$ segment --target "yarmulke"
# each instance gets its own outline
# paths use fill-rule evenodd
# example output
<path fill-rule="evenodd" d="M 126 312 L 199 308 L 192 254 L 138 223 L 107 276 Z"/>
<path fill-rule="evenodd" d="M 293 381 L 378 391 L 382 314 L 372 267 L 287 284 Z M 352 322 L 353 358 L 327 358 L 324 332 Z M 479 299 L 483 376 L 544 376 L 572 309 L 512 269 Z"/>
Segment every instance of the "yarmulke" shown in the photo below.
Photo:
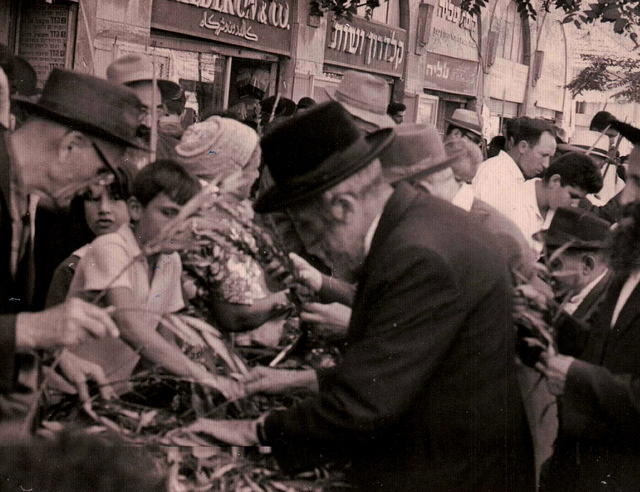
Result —
<path fill-rule="evenodd" d="M 195 123 L 187 128 L 175 150 L 179 160 L 188 171 L 197 176 L 204 177 L 217 173 L 221 168 L 233 166 L 244 167 L 248 162 L 259 143 L 259 138 L 256 132 L 246 125 L 233 119 L 218 116 L 214 116 L 201 123 Z"/>

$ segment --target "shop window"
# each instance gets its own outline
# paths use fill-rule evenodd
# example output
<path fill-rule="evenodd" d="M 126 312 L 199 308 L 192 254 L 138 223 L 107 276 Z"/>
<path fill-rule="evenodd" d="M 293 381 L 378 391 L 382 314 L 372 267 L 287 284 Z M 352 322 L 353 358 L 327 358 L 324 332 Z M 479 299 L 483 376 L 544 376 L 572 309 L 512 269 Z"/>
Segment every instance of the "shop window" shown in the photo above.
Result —
<path fill-rule="evenodd" d="M 495 9 L 495 15 L 492 30 L 497 30 L 499 34 L 498 37 L 496 55 L 501 58 L 518 63 L 523 63 L 524 57 L 523 44 L 523 21 L 521 16 L 517 10 L 517 6 L 513 0 L 498 0 L 499 2 Z"/>
<path fill-rule="evenodd" d="M 370 20 L 391 26 L 400 27 L 400 9 L 399 4 L 400 0 L 381 0 L 380 6 L 374 9 Z M 363 17 L 367 17 L 367 12 L 364 5 L 360 5 L 357 11 L 357 15 Z"/>

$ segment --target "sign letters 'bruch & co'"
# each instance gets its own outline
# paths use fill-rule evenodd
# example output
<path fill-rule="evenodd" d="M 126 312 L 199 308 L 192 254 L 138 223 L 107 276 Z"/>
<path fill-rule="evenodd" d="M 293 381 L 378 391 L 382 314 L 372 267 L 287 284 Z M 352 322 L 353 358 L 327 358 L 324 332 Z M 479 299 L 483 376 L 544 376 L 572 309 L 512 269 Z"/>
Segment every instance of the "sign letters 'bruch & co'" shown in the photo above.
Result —
<path fill-rule="evenodd" d="M 327 41 L 325 52 L 325 61 L 341 65 L 359 68 L 391 75 L 401 75 L 405 58 L 406 30 L 369 22 L 363 19 L 354 18 L 348 21 L 330 16 L 328 20 Z"/>
<path fill-rule="evenodd" d="M 290 46 L 291 20 L 292 12 L 291 0 L 153 0 L 152 25 L 158 28 L 214 39 L 233 44 L 238 44 L 280 53 L 288 53 Z"/>

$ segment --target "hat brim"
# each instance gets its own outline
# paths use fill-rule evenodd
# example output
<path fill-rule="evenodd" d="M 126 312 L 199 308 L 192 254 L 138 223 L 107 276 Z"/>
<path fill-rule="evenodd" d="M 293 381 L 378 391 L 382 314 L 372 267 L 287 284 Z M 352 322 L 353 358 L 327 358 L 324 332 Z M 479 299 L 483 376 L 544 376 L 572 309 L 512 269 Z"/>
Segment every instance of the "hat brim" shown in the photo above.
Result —
<path fill-rule="evenodd" d="M 478 127 L 468 123 L 462 122 L 448 118 L 445 118 L 445 122 L 449 124 L 454 126 L 459 127 L 472 132 L 481 137 L 482 137 L 482 129 Z"/>
<path fill-rule="evenodd" d="M 547 247 L 558 248 L 570 243 L 572 244 L 568 249 L 573 250 L 577 249 L 594 250 L 604 249 L 605 245 L 605 240 L 596 240 L 588 241 L 582 240 L 561 231 L 542 230 L 533 234 L 533 238 L 544 243 Z"/>
<path fill-rule="evenodd" d="M 451 154 L 437 161 L 431 161 L 431 159 L 427 159 L 411 166 L 407 170 L 407 172 L 400 176 L 394 177 L 392 175 L 388 181 L 391 184 L 395 184 L 401 181 L 409 181 L 416 182 L 434 173 L 450 167 L 455 162 L 467 153 L 463 150 Z M 387 169 L 388 174 L 390 174 Z"/>
<path fill-rule="evenodd" d="M 330 99 L 339 103 L 351 114 L 367 122 L 375 125 L 380 128 L 392 128 L 397 125 L 394 120 L 386 113 L 382 114 L 375 113 L 356 107 L 337 98 L 325 88 L 325 92 Z"/>
<path fill-rule="evenodd" d="M 385 128 L 364 136 L 349 147 L 338 153 L 333 154 L 318 166 L 315 171 L 301 176 L 285 184 L 276 184 L 266 191 L 254 204 L 254 210 L 259 213 L 268 213 L 278 211 L 316 196 L 329 189 L 368 165 L 375 158 L 390 144 L 394 137 L 393 129 Z M 352 155 L 357 151 L 358 155 Z M 366 148 L 364 152 L 359 151 Z"/>
<path fill-rule="evenodd" d="M 56 111 L 52 108 L 46 107 L 36 102 L 33 102 L 25 98 L 17 98 L 12 98 L 19 106 L 32 113 L 52 119 L 62 124 L 67 125 L 79 131 L 84 131 L 94 136 L 110 141 L 115 142 L 123 146 L 133 147 L 143 150 L 148 150 L 148 147 L 140 140 L 130 141 L 111 134 L 100 128 L 88 122 L 75 119 Z"/>

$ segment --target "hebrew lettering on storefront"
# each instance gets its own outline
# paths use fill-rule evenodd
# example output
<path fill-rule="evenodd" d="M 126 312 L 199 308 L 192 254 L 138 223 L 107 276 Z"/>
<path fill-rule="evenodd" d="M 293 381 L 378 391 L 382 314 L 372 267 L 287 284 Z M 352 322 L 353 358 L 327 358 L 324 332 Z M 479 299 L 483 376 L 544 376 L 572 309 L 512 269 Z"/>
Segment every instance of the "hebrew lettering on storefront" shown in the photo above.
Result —
<path fill-rule="evenodd" d="M 425 68 L 424 77 L 425 85 L 432 89 L 472 96 L 475 96 L 477 79 L 478 64 L 470 61 L 429 53 L 425 55 Z"/>
<path fill-rule="evenodd" d="M 291 25 L 293 0 L 153 0 L 152 27 L 217 40 L 223 42 L 245 46 L 281 54 L 289 54 L 291 43 Z"/>
<path fill-rule="evenodd" d="M 340 19 L 330 16 L 328 20 L 327 42 L 325 50 L 325 62 L 395 76 L 401 76 L 406 56 L 406 31 L 401 29 L 370 22 L 363 19 L 354 18 L 350 21 Z"/>

